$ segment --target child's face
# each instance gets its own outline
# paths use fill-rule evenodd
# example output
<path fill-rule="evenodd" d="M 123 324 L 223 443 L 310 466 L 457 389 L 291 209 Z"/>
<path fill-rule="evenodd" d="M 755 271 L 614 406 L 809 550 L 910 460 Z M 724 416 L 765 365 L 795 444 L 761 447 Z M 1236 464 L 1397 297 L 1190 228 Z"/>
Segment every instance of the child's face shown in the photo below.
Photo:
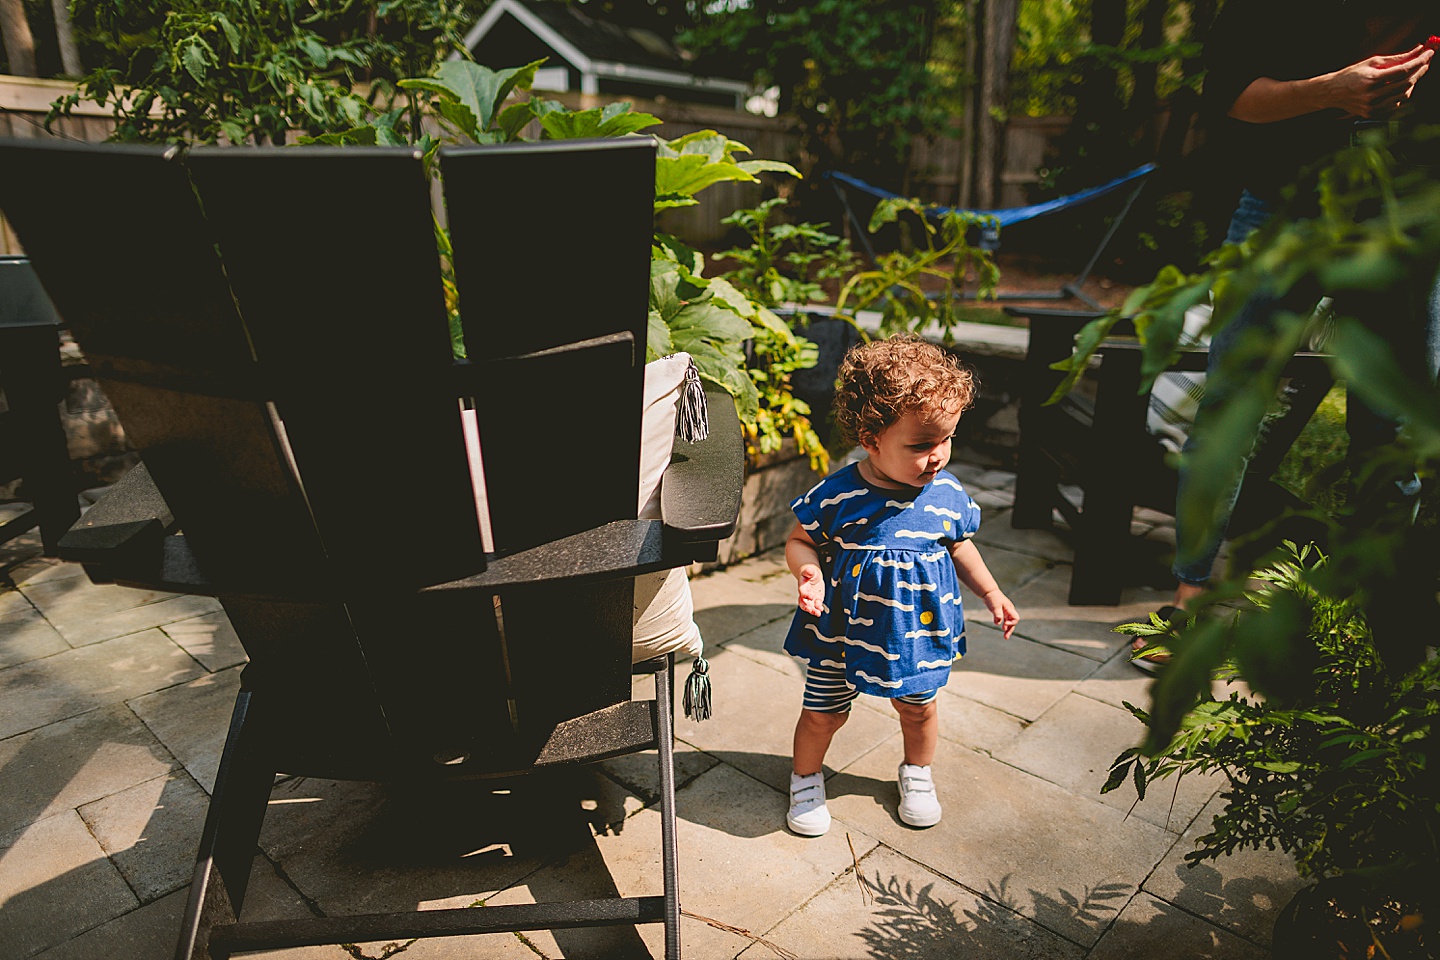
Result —
<path fill-rule="evenodd" d="M 938 415 L 923 419 L 918 412 L 907 413 L 869 442 L 861 445 L 869 455 L 869 479 L 881 486 L 894 487 L 918 487 L 929 483 L 948 462 L 951 454 L 951 441 L 960 417 L 960 409 L 956 408 L 939 410 Z"/>

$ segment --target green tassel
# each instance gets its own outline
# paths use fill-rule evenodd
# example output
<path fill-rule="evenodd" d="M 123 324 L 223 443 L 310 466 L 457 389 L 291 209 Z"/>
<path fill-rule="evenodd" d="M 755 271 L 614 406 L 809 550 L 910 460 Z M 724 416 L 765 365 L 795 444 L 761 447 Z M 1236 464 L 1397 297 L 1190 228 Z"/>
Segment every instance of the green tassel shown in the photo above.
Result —
<path fill-rule="evenodd" d="M 697 722 L 709 719 L 712 715 L 711 683 L 708 677 L 708 662 L 702 657 L 696 657 L 686 682 L 683 698 L 683 709 L 686 717 Z"/>

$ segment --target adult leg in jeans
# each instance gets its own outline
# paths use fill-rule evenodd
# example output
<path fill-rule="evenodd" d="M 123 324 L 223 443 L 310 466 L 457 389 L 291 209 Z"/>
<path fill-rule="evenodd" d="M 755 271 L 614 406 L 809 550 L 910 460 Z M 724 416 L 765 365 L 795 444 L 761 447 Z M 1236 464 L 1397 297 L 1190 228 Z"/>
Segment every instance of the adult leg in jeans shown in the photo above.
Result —
<path fill-rule="evenodd" d="M 1191 454 L 1228 399 L 1264 366 L 1247 343 L 1267 340 L 1277 335 L 1277 318 L 1284 313 L 1307 315 L 1319 300 L 1320 292 L 1313 284 L 1301 284 L 1279 299 L 1264 293 L 1251 298 L 1212 338 L 1208 355 L 1206 385 L 1193 428 L 1181 453 Z M 1176 536 L 1178 553 L 1172 570 L 1178 582 L 1174 605 L 1178 607 L 1203 592 L 1208 581 L 1239 492 L 1244 466 L 1243 459 L 1217 502 L 1217 512 L 1214 518 L 1197 517 L 1180 505 L 1186 503 L 1195 479 L 1186 458 L 1182 456 L 1177 488 Z M 1271 216 L 1269 205 L 1245 191 L 1233 217 L 1225 242 L 1240 243 Z"/>

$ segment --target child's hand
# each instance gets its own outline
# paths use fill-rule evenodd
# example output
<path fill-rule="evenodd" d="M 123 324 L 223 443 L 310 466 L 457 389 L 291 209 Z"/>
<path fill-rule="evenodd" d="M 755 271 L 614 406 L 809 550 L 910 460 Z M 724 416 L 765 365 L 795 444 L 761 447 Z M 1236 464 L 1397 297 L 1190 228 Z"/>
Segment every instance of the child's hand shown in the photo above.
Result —
<path fill-rule="evenodd" d="M 1020 619 L 1014 605 L 1000 590 L 996 589 L 985 594 L 982 599 L 992 614 L 996 626 L 1002 628 L 1004 639 L 1009 639 Z"/>
<path fill-rule="evenodd" d="M 821 614 L 824 608 L 823 603 L 825 592 L 823 573 L 817 565 L 808 564 L 801 568 L 798 580 L 798 607 L 806 613 L 817 616 Z"/>

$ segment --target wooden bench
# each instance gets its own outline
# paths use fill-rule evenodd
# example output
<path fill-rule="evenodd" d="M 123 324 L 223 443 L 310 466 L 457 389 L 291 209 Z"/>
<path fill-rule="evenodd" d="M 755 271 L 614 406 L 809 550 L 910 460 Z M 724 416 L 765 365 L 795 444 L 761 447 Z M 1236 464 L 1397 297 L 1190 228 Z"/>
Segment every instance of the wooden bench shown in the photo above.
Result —
<path fill-rule="evenodd" d="M 1072 531 L 1075 555 L 1069 594 L 1070 604 L 1118 604 L 1123 587 L 1137 580 L 1131 528 L 1134 509 L 1141 506 L 1174 515 L 1176 473 L 1167 450 L 1145 427 L 1149 395 L 1140 391 L 1142 352 L 1137 342 L 1120 335 L 1103 343 L 1093 375 L 1093 399 L 1077 388 L 1053 405 L 1046 403 L 1065 376 L 1050 367 L 1073 353 L 1075 335 L 1085 324 L 1103 315 L 1099 312 L 1007 307 L 1007 312 L 1030 320 L 1030 341 L 1025 360 L 1020 415 L 1020 439 L 1012 526 L 1022 529 L 1052 529 L 1058 514 Z M 1254 529 L 1288 509 L 1304 505 L 1269 479 L 1334 382 L 1323 355 L 1302 352 L 1285 367 L 1284 413 L 1270 421 L 1250 462 L 1229 531 L 1232 536 Z M 1201 348 L 1182 351 L 1173 371 L 1205 371 L 1208 354 Z"/>

